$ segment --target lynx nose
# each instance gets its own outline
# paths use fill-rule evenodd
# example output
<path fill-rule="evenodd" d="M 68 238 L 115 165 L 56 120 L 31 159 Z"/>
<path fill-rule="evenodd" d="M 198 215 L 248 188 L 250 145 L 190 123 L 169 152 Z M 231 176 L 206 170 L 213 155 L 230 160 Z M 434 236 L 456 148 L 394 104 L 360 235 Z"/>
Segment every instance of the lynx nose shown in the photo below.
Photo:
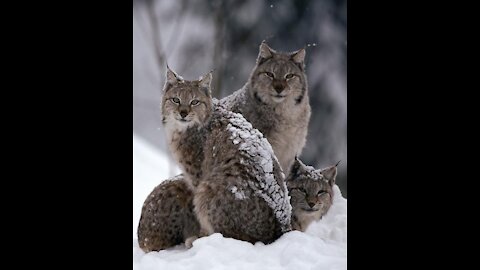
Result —
<path fill-rule="evenodd" d="M 188 112 L 186 111 L 182 111 L 184 110 L 180 111 L 180 114 L 182 118 L 185 118 L 188 114 Z"/>
<path fill-rule="evenodd" d="M 275 84 L 277 85 L 274 85 L 274 88 L 277 93 L 280 94 L 284 89 L 283 85 L 279 84 Z"/>
<path fill-rule="evenodd" d="M 308 206 L 309 204 L 310 208 L 313 208 L 315 205 L 316 204 L 312 202 L 308 202 Z"/>
<path fill-rule="evenodd" d="M 273 83 L 273 87 L 278 94 L 279 94 L 284 90 L 286 86 L 286 82 L 285 82 L 281 80 L 274 80 Z"/>

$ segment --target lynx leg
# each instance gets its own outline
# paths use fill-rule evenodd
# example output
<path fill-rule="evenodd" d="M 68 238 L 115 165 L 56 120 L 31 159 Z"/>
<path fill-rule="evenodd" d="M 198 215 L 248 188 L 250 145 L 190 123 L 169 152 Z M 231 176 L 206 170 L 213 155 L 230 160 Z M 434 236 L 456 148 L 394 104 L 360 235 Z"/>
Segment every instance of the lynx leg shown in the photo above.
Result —
<path fill-rule="evenodd" d="M 188 237 L 185 241 L 185 245 L 189 250 L 193 245 L 192 246 L 193 240 L 194 242 L 197 238 L 198 240 L 198 236 L 190 236 L 192 237 Z"/>
<path fill-rule="evenodd" d="M 214 233 L 214 230 L 209 218 L 208 212 L 209 208 L 209 194 L 211 194 L 211 189 L 206 183 L 201 183 L 198 187 L 195 193 L 193 202 L 194 206 L 194 211 L 196 215 L 200 225 L 200 232 L 199 237 L 207 236 Z"/>

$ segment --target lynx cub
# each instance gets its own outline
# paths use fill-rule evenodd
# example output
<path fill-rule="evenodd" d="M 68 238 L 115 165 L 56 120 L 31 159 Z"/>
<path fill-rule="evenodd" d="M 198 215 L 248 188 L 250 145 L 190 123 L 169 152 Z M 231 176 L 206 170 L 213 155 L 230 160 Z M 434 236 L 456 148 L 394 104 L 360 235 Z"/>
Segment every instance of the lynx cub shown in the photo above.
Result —
<path fill-rule="evenodd" d="M 186 179 L 194 190 L 194 209 L 202 230 L 200 235 L 205 235 L 220 231 L 225 237 L 230 237 L 254 243 L 258 241 L 269 243 L 275 240 L 285 232 L 290 230 L 291 208 L 282 170 L 267 139 L 239 114 L 228 111 L 221 105 L 213 107 L 210 88 L 211 73 L 196 81 L 186 81 L 167 67 L 167 76 L 162 103 L 163 121 L 169 145 L 174 157 L 183 169 Z"/>
<path fill-rule="evenodd" d="M 148 196 L 143 204 L 141 216 L 139 222 L 137 233 L 139 246 L 144 252 L 157 251 L 171 247 L 186 242 L 187 246 L 191 240 L 198 236 L 200 226 L 193 211 L 193 193 L 188 187 L 182 174 L 173 178 L 166 180 L 156 187 Z"/>
<path fill-rule="evenodd" d="M 295 156 L 299 156 L 305 144 L 311 111 L 309 102 L 307 80 L 305 70 L 304 59 L 306 53 L 304 49 L 289 53 L 280 53 L 270 48 L 266 43 L 262 42 L 256 64 L 246 84 L 241 89 L 219 101 L 229 110 L 240 113 L 257 129 L 267 138 L 273 149 L 285 174 L 289 176 L 290 168 L 294 161 Z"/>
<path fill-rule="evenodd" d="M 286 181 L 291 198 L 292 210 L 292 227 L 296 230 L 305 231 L 312 221 L 318 220 L 328 211 L 332 204 L 333 194 L 332 188 L 335 182 L 337 171 L 336 165 L 325 168 L 321 170 L 317 170 L 310 166 L 303 164 L 299 159 L 295 158 L 291 173 Z"/>

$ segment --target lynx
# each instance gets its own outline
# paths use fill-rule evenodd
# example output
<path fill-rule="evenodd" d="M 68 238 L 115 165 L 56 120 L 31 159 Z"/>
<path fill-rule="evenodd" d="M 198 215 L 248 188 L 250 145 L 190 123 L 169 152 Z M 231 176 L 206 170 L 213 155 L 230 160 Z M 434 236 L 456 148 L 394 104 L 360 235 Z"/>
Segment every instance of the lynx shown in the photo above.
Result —
<path fill-rule="evenodd" d="M 258 241 L 269 243 L 275 240 L 285 232 L 290 230 L 291 207 L 282 170 L 267 139 L 240 114 L 229 111 L 219 104 L 212 106 L 210 83 L 212 78 L 210 73 L 195 81 L 186 81 L 167 67 L 167 77 L 162 102 L 163 121 L 169 146 L 174 157 L 183 170 L 188 185 L 194 192 L 193 206 L 201 228 L 200 236 L 218 232 L 225 236 L 254 243 Z"/>
<path fill-rule="evenodd" d="M 337 172 L 337 165 L 331 166 L 321 170 L 317 170 L 310 166 L 303 164 L 299 159 L 295 158 L 291 173 L 286 181 L 291 198 L 292 212 L 292 227 L 296 230 L 305 231 L 312 222 L 319 219 L 326 214 L 332 204 L 333 194 L 332 188 L 335 183 Z"/>
<path fill-rule="evenodd" d="M 185 242 L 187 246 L 199 235 L 200 226 L 193 211 L 193 193 L 184 180 L 184 176 L 182 174 L 164 181 L 151 192 L 146 199 L 143 205 L 137 232 L 139 246 L 144 252 L 157 251 L 171 247 Z"/>
<path fill-rule="evenodd" d="M 240 113 L 257 129 L 267 138 L 273 149 L 285 174 L 288 176 L 295 157 L 300 155 L 305 144 L 311 111 L 308 94 L 308 88 L 304 60 L 306 53 L 304 49 L 288 53 L 277 52 L 269 47 L 264 41 L 260 46 L 259 54 L 254 68 L 247 82 L 241 89 L 222 99 L 220 103 L 225 105 L 228 110 Z"/>

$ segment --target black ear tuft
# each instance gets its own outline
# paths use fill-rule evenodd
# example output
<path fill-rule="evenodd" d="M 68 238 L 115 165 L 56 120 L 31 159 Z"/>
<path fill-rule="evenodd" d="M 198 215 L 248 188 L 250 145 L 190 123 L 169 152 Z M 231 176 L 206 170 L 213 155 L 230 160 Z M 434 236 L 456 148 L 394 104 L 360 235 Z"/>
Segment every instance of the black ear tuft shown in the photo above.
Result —
<path fill-rule="evenodd" d="M 297 176 L 299 172 L 300 168 L 300 165 L 298 161 L 297 157 L 295 157 L 295 160 L 291 168 L 291 170 L 290 174 L 293 176 Z"/>

